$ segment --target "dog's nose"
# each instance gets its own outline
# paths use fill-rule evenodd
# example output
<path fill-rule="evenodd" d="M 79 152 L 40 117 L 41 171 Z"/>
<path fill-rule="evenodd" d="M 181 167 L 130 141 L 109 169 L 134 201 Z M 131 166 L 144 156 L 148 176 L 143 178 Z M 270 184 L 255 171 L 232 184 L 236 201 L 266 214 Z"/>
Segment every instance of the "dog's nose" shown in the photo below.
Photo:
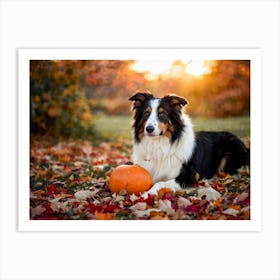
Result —
<path fill-rule="evenodd" d="M 152 133 L 154 131 L 154 127 L 150 125 L 146 127 L 146 131 L 149 133 Z"/>

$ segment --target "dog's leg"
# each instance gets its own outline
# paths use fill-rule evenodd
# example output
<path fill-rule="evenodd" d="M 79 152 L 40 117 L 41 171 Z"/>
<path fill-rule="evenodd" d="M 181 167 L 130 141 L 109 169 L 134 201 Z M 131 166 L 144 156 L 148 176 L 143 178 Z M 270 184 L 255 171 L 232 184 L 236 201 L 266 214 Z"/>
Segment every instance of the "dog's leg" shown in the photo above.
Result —
<path fill-rule="evenodd" d="M 180 185 L 178 183 L 177 184 L 173 178 L 172 180 L 164 181 L 159 182 L 155 184 L 151 187 L 151 189 L 144 193 L 142 195 L 143 198 L 147 198 L 149 194 L 153 195 L 157 195 L 157 193 L 160 189 L 164 188 L 168 188 L 174 192 L 181 189 Z"/>
<path fill-rule="evenodd" d="M 184 189 L 191 187 L 193 184 L 197 183 L 200 178 L 201 175 L 198 172 L 196 166 L 193 161 L 193 159 L 191 159 L 188 163 L 184 163 L 181 169 L 180 173 L 175 179 L 178 184 Z"/>

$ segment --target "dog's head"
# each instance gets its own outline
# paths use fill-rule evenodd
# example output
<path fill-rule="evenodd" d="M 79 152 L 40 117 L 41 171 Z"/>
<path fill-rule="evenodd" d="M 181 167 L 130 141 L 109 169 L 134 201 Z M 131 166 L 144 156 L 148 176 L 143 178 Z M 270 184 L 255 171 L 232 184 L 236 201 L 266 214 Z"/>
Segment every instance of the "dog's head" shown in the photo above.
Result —
<path fill-rule="evenodd" d="M 139 143 L 144 136 L 153 137 L 157 137 L 164 136 L 169 138 L 171 142 L 175 141 L 180 135 L 183 129 L 183 121 L 181 116 L 182 112 L 182 108 L 187 104 L 187 101 L 183 98 L 176 95 L 167 95 L 162 98 L 155 98 L 152 94 L 144 92 L 138 92 L 128 99 L 133 102 L 134 118 L 133 129 L 134 127 L 134 136 L 136 141 Z"/>

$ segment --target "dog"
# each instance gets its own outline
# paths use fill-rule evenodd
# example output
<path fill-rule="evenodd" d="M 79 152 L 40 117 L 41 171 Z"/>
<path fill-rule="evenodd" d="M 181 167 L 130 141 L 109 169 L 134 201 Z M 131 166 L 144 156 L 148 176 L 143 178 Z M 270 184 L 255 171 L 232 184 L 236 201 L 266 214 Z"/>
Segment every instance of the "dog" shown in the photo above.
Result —
<path fill-rule="evenodd" d="M 172 94 L 167 95 L 161 98 L 157 98 L 148 92 L 137 92 L 128 99 L 133 102 L 132 109 L 134 113 L 132 126 L 133 132 L 133 148 L 132 159 L 134 163 L 144 168 L 151 174 L 153 185 L 149 191 L 145 193 L 145 197 L 149 194 L 155 195 L 159 189 L 164 187 L 169 188 L 174 191 L 191 187 L 201 179 L 210 179 L 219 171 L 223 171 L 230 174 L 236 174 L 239 168 L 250 164 L 250 151 L 238 137 L 231 133 L 226 131 L 215 132 L 205 131 L 194 132 L 190 118 L 184 113 L 183 107 L 189 103 L 185 98 Z"/>

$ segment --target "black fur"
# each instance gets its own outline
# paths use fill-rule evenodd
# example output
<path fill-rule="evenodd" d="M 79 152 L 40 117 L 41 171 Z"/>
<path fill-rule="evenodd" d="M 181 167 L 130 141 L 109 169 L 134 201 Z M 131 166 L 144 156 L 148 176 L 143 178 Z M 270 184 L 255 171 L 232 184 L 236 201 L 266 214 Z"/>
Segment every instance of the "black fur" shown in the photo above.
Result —
<path fill-rule="evenodd" d="M 226 160 L 224 168 L 224 172 L 234 175 L 241 166 L 250 164 L 250 150 L 246 148 L 243 142 L 233 134 L 229 132 L 212 132 L 202 131 L 196 133 L 196 144 L 191 158 L 188 162 L 183 164 L 179 176 L 174 180 L 184 188 L 190 186 L 197 182 L 198 178 L 203 179 L 208 179 L 213 177 L 217 172 L 223 158 Z"/>

